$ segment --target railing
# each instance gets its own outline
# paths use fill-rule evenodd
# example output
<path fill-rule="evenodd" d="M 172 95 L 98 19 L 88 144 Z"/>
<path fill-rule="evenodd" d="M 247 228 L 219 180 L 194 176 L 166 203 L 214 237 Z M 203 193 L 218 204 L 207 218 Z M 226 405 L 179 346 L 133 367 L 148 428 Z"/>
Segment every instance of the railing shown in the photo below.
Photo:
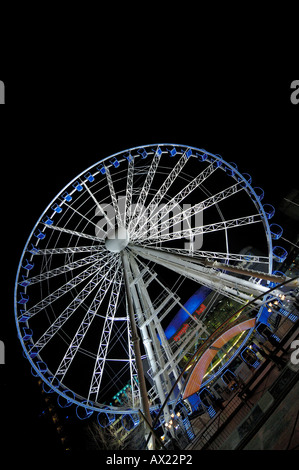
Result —
<path fill-rule="evenodd" d="M 248 413 L 251 408 L 249 405 L 244 403 L 238 395 L 239 391 L 237 391 L 231 398 L 223 410 L 219 410 L 214 418 L 203 427 L 192 442 L 187 447 L 188 450 L 194 449 L 199 450 L 208 448 L 213 450 L 212 444 L 215 440 L 217 438 L 216 448 L 218 448 L 221 442 L 226 440 L 230 432 L 228 425 L 235 417 L 233 426 L 236 427 L 236 418 L 237 414 L 239 423 Z M 195 429 L 196 424 L 201 418 L 199 417 L 192 420 L 192 425 Z M 218 442 L 218 440 L 222 441 Z"/>

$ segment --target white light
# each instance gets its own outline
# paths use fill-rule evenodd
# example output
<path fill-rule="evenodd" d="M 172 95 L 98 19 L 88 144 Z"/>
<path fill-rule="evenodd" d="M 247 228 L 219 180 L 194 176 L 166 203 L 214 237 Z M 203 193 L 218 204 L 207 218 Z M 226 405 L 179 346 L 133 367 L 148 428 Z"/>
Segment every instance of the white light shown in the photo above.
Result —
<path fill-rule="evenodd" d="M 129 235 L 127 231 L 124 227 L 119 227 L 116 231 L 112 230 L 108 235 L 108 236 L 105 241 L 105 245 L 108 251 L 112 252 L 117 253 L 121 252 L 128 244 L 129 242 Z"/>

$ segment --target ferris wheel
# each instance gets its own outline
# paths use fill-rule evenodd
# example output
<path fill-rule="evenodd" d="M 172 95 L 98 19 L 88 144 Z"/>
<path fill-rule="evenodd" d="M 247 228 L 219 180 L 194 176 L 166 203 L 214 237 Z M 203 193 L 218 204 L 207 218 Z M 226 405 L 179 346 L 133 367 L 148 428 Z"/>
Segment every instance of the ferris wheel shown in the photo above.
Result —
<path fill-rule="evenodd" d="M 283 257 L 280 247 L 272 247 L 272 241 L 281 235 L 279 226 L 268 224 L 275 212 L 271 205 L 262 203 L 263 189 L 253 187 L 250 175 L 240 173 L 236 165 L 204 150 L 177 144 L 157 144 L 133 148 L 102 159 L 72 180 L 48 205 L 31 232 L 20 260 L 15 288 L 15 315 L 18 333 L 25 355 L 31 364 L 32 372 L 43 379 L 45 391 L 56 391 L 65 407 L 76 403 L 79 417 L 86 417 L 95 411 L 108 417 L 110 423 L 115 415 L 136 415 L 146 396 L 151 411 L 159 408 L 180 374 L 182 357 L 202 343 L 213 333 L 213 328 L 185 302 L 202 286 L 214 301 L 218 295 L 242 305 L 269 290 L 259 276 L 246 275 L 246 270 L 258 267 L 263 276 L 272 275 L 273 260 Z M 169 326 L 179 311 L 185 315 L 184 320 L 175 325 L 186 334 L 169 333 Z M 259 245 L 256 253 L 243 249 L 253 245 L 252 239 Z M 183 394 L 184 383 L 179 379 L 177 393 Z M 237 346 L 241 347 L 248 336 L 244 335 Z M 127 399 L 118 398 L 120 389 Z"/>

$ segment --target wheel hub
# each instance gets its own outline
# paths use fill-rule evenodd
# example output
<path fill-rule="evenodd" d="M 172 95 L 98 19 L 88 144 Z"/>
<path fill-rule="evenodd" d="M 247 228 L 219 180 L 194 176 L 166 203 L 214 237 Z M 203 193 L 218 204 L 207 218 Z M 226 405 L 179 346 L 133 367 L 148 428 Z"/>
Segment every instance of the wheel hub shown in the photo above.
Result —
<path fill-rule="evenodd" d="M 127 230 L 123 227 L 120 227 L 115 230 L 111 230 L 108 234 L 108 235 L 105 241 L 105 245 L 107 250 L 114 253 L 118 253 L 120 252 L 128 245 L 129 241 L 129 234 Z"/>

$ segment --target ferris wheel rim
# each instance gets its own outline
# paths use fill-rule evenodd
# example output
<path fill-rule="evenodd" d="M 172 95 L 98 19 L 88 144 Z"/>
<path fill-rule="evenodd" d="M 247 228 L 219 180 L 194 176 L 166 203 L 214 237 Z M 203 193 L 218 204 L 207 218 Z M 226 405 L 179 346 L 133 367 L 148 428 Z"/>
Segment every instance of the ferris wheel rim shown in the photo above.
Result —
<path fill-rule="evenodd" d="M 37 228 L 41 222 L 43 217 L 59 197 L 80 177 L 100 164 L 114 157 L 125 154 L 127 152 L 143 148 L 170 145 L 176 147 L 190 148 L 194 150 L 203 151 L 211 156 L 220 160 L 233 169 L 234 173 L 238 175 L 242 180 L 246 181 L 246 191 L 252 199 L 252 195 L 255 199 L 254 203 L 258 205 L 260 214 L 262 214 L 262 217 L 267 236 L 268 247 L 272 248 L 272 242 L 266 215 L 263 206 L 251 185 L 247 182 L 242 174 L 235 168 L 225 161 L 221 157 L 198 148 L 179 144 L 164 143 L 162 144 L 151 144 L 133 147 L 113 154 L 100 160 L 84 170 L 69 182 L 52 200 L 46 208 L 34 226 L 28 238 L 22 253 L 18 267 L 15 285 L 15 316 L 18 333 L 19 338 L 26 356 L 34 370 L 40 375 L 44 382 L 48 384 L 51 388 L 51 383 L 47 380 L 45 376 L 41 374 L 34 362 L 30 356 L 22 339 L 17 313 L 17 299 L 18 281 L 24 258 L 29 244 Z M 111 407 L 111 412 L 118 414 L 129 414 L 135 411 L 131 409 L 129 410 L 121 409 L 118 407 Z M 104 412 L 103 408 L 97 407 L 87 403 L 85 407 L 94 411 Z M 272 271 L 272 249 L 269 250 L 269 271 Z M 54 390 L 65 398 L 69 399 L 69 397 L 62 391 L 58 389 Z M 76 404 L 80 406 L 85 406 L 79 400 L 71 400 Z M 250 193 L 248 193 L 247 188 L 250 188 Z"/>

